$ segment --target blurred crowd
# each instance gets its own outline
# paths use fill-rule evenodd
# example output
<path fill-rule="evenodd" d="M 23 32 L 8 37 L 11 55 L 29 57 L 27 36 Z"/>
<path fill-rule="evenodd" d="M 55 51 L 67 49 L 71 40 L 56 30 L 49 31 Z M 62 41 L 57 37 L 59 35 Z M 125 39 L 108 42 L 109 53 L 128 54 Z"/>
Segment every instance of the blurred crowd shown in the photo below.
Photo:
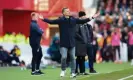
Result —
<path fill-rule="evenodd" d="M 0 36 L 0 43 L 6 43 L 13 44 L 14 45 L 13 49 L 10 50 L 12 51 L 8 51 L 5 49 L 4 48 L 1 44 L 0 47 L 0 65 L 3 66 L 21 66 L 21 60 L 20 62 L 19 58 L 21 55 L 21 51 L 19 47 L 16 45 L 23 44 L 29 44 L 29 38 L 26 38 L 26 36 L 20 32 L 21 33 L 16 34 L 15 32 L 10 33 L 12 32 L 7 32 L 9 33 L 4 34 L 6 35 Z M 25 62 L 23 61 L 22 61 L 23 63 Z"/>
<path fill-rule="evenodd" d="M 5 43 L 18 44 L 29 44 L 29 38 L 27 37 L 23 34 L 21 32 L 17 34 L 14 32 L 10 33 L 12 32 L 7 32 L 9 33 L 4 34 L 6 35 L 0 36 L 0 43 Z"/>
<path fill-rule="evenodd" d="M 126 44 L 128 49 L 128 58 L 129 60 L 133 59 L 132 47 L 131 47 L 133 44 L 133 26 L 133 0 L 99 0 L 98 4 L 97 11 L 99 11 L 101 15 L 98 19 L 95 20 L 94 27 L 94 44 L 92 44 L 96 47 L 94 49 L 98 50 L 100 53 L 102 57 L 102 61 L 113 61 L 117 63 L 117 62 L 121 63 L 120 44 Z M 118 53 L 118 58 L 120 59 L 116 59 L 116 53 Z"/>
<path fill-rule="evenodd" d="M 16 44 L 10 52 L 9 52 L 4 49 L 3 46 L 0 46 L 0 66 L 20 66 L 20 62 L 21 63 L 19 59 L 19 58 L 21 54 L 21 52 L 18 46 Z"/>

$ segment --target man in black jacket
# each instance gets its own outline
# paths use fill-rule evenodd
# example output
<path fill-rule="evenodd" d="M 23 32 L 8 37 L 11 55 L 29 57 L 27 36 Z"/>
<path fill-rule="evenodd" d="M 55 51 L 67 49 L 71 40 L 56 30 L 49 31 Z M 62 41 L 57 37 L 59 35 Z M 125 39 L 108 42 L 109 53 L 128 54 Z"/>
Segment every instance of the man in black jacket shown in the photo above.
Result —
<path fill-rule="evenodd" d="M 30 34 L 29 39 L 30 45 L 32 49 L 32 57 L 33 55 L 32 60 L 32 71 L 31 75 L 40 75 L 44 73 L 40 71 L 42 70 L 38 69 L 40 68 L 40 64 L 42 56 L 42 50 L 40 44 L 41 38 L 43 34 L 43 30 L 41 29 L 37 23 L 38 19 L 38 14 L 34 12 L 32 14 L 31 12 L 32 21 L 31 19 L 30 30 Z"/>
<path fill-rule="evenodd" d="M 50 24 L 57 24 L 59 25 L 60 37 L 60 52 L 62 56 L 61 61 L 61 65 L 62 71 L 60 75 L 62 77 L 66 76 L 65 75 L 66 65 L 67 54 L 68 50 L 70 54 L 71 66 L 71 76 L 69 77 L 76 77 L 75 72 L 76 67 L 75 54 L 75 33 L 76 29 L 74 28 L 76 28 L 76 24 L 82 24 L 87 22 L 91 20 L 90 18 L 88 18 L 81 20 L 77 18 L 74 18 L 74 17 L 70 15 L 70 11 L 69 8 L 63 8 L 62 11 L 63 16 L 58 18 L 59 19 L 51 20 L 45 18 L 44 19 L 42 15 L 40 15 L 40 19 L 41 19 L 45 22 L 49 23 Z M 98 14 L 95 14 L 92 18 L 92 19 L 98 16 L 99 16 L 99 12 Z"/>
<path fill-rule="evenodd" d="M 84 62 L 85 64 L 85 57 L 87 52 L 87 54 L 89 59 L 89 63 L 90 73 L 96 73 L 96 72 L 93 67 L 93 61 L 94 63 L 93 59 L 94 61 L 93 46 L 92 44 L 93 40 L 93 31 L 92 26 L 87 23 L 83 23 L 85 24 L 79 24 L 77 25 L 76 36 L 76 57 L 77 55 L 76 64 L 76 73 L 78 73 L 78 65 L 80 69 L 80 73 L 84 75 L 87 75 L 87 73 L 85 73 L 85 66 Z M 79 19 L 83 20 L 81 19 L 86 19 L 86 15 L 84 11 L 80 11 L 79 14 Z"/>

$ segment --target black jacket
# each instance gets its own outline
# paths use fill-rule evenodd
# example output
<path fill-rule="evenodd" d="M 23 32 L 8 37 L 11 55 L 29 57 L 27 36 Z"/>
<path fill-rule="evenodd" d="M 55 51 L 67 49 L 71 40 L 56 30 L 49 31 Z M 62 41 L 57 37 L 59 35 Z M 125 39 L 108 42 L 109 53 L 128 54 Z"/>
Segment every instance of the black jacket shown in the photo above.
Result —
<path fill-rule="evenodd" d="M 86 23 L 85 24 L 81 24 L 77 25 L 76 34 L 76 41 L 78 41 L 80 43 L 85 44 L 92 43 L 93 39 L 93 30 L 91 25 Z"/>
<path fill-rule="evenodd" d="M 77 18 L 72 17 L 68 18 L 66 18 L 63 16 L 61 17 L 57 18 L 59 19 L 54 20 L 50 20 L 45 18 L 43 21 L 48 23 L 51 24 L 58 24 L 59 25 L 60 37 L 60 46 L 63 47 L 70 48 L 71 47 L 75 47 L 75 34 L 76 30 L 75 27 L 76 29 L 76 24 L 82 24 L 87 22 L 91 20 L 89 18 L 82 20 L 81 20 Z"/>
<path fill-rule="evenodd" d="M 37 23 L 37 21 L 32 20 L 30 26 L 30 34 L 29 38 L 30 42 L 30 45 L 40 45 L 41 38 L 43 33 L 43 31 L 39 26 Z"/>
<path fill-rule="evenodd" d="M 76 56 L 86 56 L 87 50 L 87 44 L 92 43 L 93 39 L 93 33 L 92 26 L 86 23 L 85 24 L 81 24 L 77 25 L 76 34 Z"/>

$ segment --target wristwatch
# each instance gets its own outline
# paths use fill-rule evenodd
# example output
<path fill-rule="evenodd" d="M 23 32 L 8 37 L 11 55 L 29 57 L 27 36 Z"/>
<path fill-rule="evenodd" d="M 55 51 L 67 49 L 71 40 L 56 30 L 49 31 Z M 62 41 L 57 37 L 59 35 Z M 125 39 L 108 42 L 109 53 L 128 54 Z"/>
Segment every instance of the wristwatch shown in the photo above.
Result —
<path fill-rule="evenodd" d="M 94 19 L 94 17 L 91 18 Z"/>

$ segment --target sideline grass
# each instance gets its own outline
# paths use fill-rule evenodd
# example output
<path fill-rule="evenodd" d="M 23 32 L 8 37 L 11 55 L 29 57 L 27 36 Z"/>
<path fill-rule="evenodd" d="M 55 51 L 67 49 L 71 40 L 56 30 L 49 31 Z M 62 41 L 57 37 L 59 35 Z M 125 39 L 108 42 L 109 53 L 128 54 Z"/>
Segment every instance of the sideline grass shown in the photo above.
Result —
<path fill-rule="evenodd" d="M 97 72 L 98 72 L 100 73 L 95 75 L 81 76 L 77 76 L 76 79 L 72 79 L 68 76 L 70 76 L 70 71 L 68 68 L 67 71 L 66 76 L 64 78 L 60 78 L 59 76 L 60 72 L 60 68 L 53 69 L 50 67 L 47 68 L 42 71 L 46 73 L 42 76 L 31 76 L 30 74 L 30 70 L 22 71 L 21 72 L 20 68 L 10 67 L 11 68 L 7 67 L 0 67 L 0 80 L 117 80 L 124 77 L 128 76 L 133 75 L 133 67 L 129 65 L 131 64 L 129 63 L 118 64 L 110 63 L 102 63 L 100 64 L 95 64 L 95 68 Z M 133 80 L 133 79 L 129 79 L 129 80 Z M 88 72 L 88 70 L 85 71 Z M 128 80 L 127 78 L 126 80 Z"/>

